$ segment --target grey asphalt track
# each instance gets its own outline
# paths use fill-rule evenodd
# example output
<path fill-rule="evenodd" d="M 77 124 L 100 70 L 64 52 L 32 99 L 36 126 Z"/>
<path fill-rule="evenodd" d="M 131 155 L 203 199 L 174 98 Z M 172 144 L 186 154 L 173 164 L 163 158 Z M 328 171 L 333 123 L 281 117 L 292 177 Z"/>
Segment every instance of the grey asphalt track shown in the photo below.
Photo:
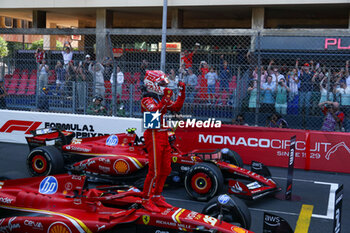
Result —
<path fill-rule="evenodd" d="M 311 171 L 295 170 L 294 174 L 293 191 L 294 196 L 301 200 L 295 201 L 287 201 L 278 199 L 273 197 L 269 197 L 256 201 L 246 201 L 252 216 L 252 224 L 251 231 L 261 233 L 263 224 L 263 214 L 266 212 L 283 217 L 289 222 L 293 229 L 295 228 L 302 205 L 306 204 L 314 206 L 313 213 L 308 233 L 331 233 L 333 226 L 333 204 L 328 202 L 333 199 L 330 198 L 331 188 L 335 188 L 339 184 L 344 184 L 343 214 L 342 217 L 342 233 L 350 232 L 350 202 L 350 175 L 346 174 L 328 173 Z M 25 163 L 29 148 L 23 144 L 18 144 L 0 143 L 0 176 L 6 176 L 12 179 L 29 177 Z M 168 202 L 176 206 L 186 208 L 196 211 L 200 211 L 206 203 L 194 201 L 189 199 L 184 188 L 178 188 L 167 187 L 163 193 Z M 273 177 L 280 185 L 284 192 L 286 185 L 287 169 L 281 168 L 269 167 Z"/>

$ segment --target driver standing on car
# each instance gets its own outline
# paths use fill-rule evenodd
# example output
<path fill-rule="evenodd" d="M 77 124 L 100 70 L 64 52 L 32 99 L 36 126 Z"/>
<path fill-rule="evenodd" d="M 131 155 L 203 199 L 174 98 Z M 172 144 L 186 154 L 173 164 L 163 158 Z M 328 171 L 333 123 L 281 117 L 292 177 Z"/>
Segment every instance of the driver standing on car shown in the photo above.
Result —
<path fill-rule="evenodd" d="M 160 129 L 147 129 L 144 134 L 145 143 L 149 159 L 149 170 L 144 185 L 143 193 L 144 197 L 144 207 L 149 210 L 155 212 L 160 212 L 159 207 L 172 208 L 170 204 L 166 203 L 164 198 L 161 194 L 166 180 L 171 171 L 171 149 L 168 138 L 167 129 L 161 127 Z M 162 71 L 154 70 L 150 70 L 145 73 L 144 84 L 146 91 L 141 102 L 142 112 L 154 112 L 159 111 L 163 116 L 168 110 L 170 111 L 179 112 L 183 105 L 185 98 L 185 85 L 183 82 L 179 82 L 179 94 L 177 99 L 174 103 L 171 99 L 173 92 L 172 90 L 166 87 L 169 82 Z M 162 121 L 162 116 L 161 117 L 161 123 Z"/>

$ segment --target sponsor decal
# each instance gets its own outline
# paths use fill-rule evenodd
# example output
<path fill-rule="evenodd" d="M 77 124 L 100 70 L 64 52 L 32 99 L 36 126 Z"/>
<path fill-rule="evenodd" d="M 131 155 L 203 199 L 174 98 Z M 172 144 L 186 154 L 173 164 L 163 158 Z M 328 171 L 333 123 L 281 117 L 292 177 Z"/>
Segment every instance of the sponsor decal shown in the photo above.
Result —
<path fill-rule="evenodd" d="M 65 185 L 65 189 L 69 191 L 70 190 L 73 188 L 73 184 L 71 182 L 67 182 Z"/>
<path fill-rule="evenodd" d="M 146 225 L 150 222 L 150 216 L 148 215 L 143 215 L 142 218 L 143 223 Z"/>
<path fill-rule="evenodd" d="M 30 131 L 33 131 L 37 129 L 42 123 L 42 122 L 31 121 L 13 120 L 9 120 L 0 128 L 0 132 L 5 133 L 11 133 L 14 131 L 21 131 L 26 133 L 24 134 L 30 134 Z"/>
<path fill-rule="evenodd" d="M 213 226 L 215 226 L 215 225 L 217 221 L 217 219 L 213 217 L 206 215 L 205 215 L 203 219 L 204 222 L 209 224 Z"/>
<path fill-rule="evenodd" d="M 41 182 L 39 186 L 39 193 L 44 194 L 55 194 L 57 191 L 58 187 L 58 183 L 56 178 L 52 176 L 47 176 L 49 177 L 44 178 Z"/>
<path fill-rule="evenodd" d="M 198 143 L 206 143 L 219 145 L 223 145 L 240 146 L 253 148 L 266 149 L 273 149 L 276 151 L 276 155 L 279 156 L 289 157 L 289 152 L 290 140 L 283 140 L 275 138 L 270 139 L 268 138 L 242 137 L 229 136 L 219 135 L 203 134 L 199 134 L 198 139 Z M 350 147 L 347 146 L 345 142 L 340 142 L 333 146 L 331 142 L 314 142 L 310 147 L 310 159 L 320 159 L 322 154 L 324 154 L 326 159 L 329 160 L 331 155 L 336 152 L 338 148 L 343 147 L 350 153 Z M 306 158 L 306 141 L 295 141 L 295 157 Z"/>
<path fill-rule="evenodd" d="M 109 146 L 116 146 L 118 144 L 118 140 L 119 141 L 117 136 L 116 135 L 113 135 L 109 136 L 106 140 L 106 145 Z"/>
<path fill-rule="evenodd" d="M 235 193 L 241 193 L 243 191 L 242 186 L 241 188 L 238 182 L 237 182 L 231 187 L 231 191 Z"/>
<path fill-rule="evenodd" d="M 160 129 L 161 125 L 161 114 L 158 109 L 156 112 L 144 112 L 143 119 L 143 125 L 145 129 Z"/>
<path fill-rule="evenodd" d="M 81 144 L 82 140 L 83 139 L 73 138 L 71 142 L 71 144 Z"/>
<path fill-rule="evenodd" d="M 133 147 L 129 147 L 129 151 L 134 151 L 136 149 Z"/>
<path fill-rule="evenodd" d="M 121 159 L 119 159 L 115 161 L 114 166 L 114 170 L 115 170 L 117 174 L 126 174 L 130 169 L 129 164 L 125 161 L 127 160 Z"/>
<path fill-rule="evenodd" d="M 188 166 L 181 166 L 180 169 L 182 171 L 186 171 L 190 170 L 190 167 Z"/>
<path fill-rule="evenodd" d="M 227 204 L 229 202 L 230 198 L 227 194 L 222 194 L 224 195 L 220 195 L 218 198 L 219 203 L 223 205 Z"/>
<path fill-rule="evenodd" d="M 294 232 L 287 221 L 281 217 L 279 216 L 264 212 L 263 233 L 264 232 L 268 233 L 271 232 L 283 232 L 290 233 Z"/>
<path fill-rule="evenodd" d="M 232 232 L 239 233 L 246 233 L 249 231 L 246 231 L 246 230 L 236 226 L 232 226 L 231 229 Z"/>
<path fill-rule="evenodd" d="M 100 158 L 97 160 L 106 164 L 110 164 L 111 163 L 110 159 L 102 158 Z"/>
<path fill-rule="evenodd" d="M 67 146 L 66 148 L 67 150 L 71 150 L 81 152 L 90 152 L 91 150 L 90 148 L 86 148 L 78 147 L 73 145 L 71 146 Z"/>
<path fill-rule="evenodd" d="M 7 233 L 11 232 L 16 229 L 21 228 L 20 224 L 19 223 L 13 224 L 11 223 L 17 218 L 15 217 L 8 219 L 8 224 L 4 226 L 3 225 L 3 224 L 5 220 L 5 219 L 0 220 L 0 233 Z"/>
<path fill-rule="evenodd" d="M 110 168 L 108 167 L 103 166 L 99 165 L 99 169 L 104 172 L 106 172 L 104 173 L 110 172 Z"/>
<path fill-rule="evenodd" d="M 77 198 L 73 200 L 73 202 L 75 205 L 79 205 L 82 204 L 82 200 L 78 198 Z"/>
<path fill-rule="evenodd" d="M 184 218 L 190 220 L 191 220 L 196 218 L 198 214 L 197 212 L 192 211 Z"/>
<path fill-rule="evenodd" d="M 166 209 L 160 214 L 164 215 L 168 215 L 170 213 L 171 209 L 169 208 Z"/>
<path fill-rule="evenodd" d="M 78 175 L 72 175 L 71 178 L 73 180 L 82 180 L 82 177 Z"/>
<path fill-rule="evenodd" d="M 71 230 L 65 223 L 61 222 L 55 222 L 51 224 L 48 229 L 47 233 L 72 233 Z"/>
<path fill-rule="evenodd" d="M 175 163 L 176 163 L 178 158 L 175 156 L 172 157 L 172 162 Z"/>
<path fill-rule="evenodd" d="M 156 230 L 155 233 L 169 233 L 169 231 Z"/>
<path fill-rule="evenodd" d="M 101 231 L 100 230 L 105 228 L 107 226 L 105 225 L 100 226 L 96 224 L 97 230 L 97 231 Z"/>
<path fill-rule="evenodd" d="M 24 224 L 25 226 L 29 226 L 33 228 L 34 229 L 39 230 L 43 230 L 43 224 L 40 222 L 38 222 L 30 220 L 24 220 Z"/>
<path fill-rule="evenodd" d="M 7 197 L 0 197 L 0 202 L 6 204 L 11 204 L 14 200 Z"/>
<path fill-rule="evenodd" d="M 160 220 L 156 220 L 156 224 L 162 225 L 175 227 L 182 228 L 182 229 L 185 228 L 191 228 L 191 225 L 183 224 L 179 222 L 171 222 Z"/>

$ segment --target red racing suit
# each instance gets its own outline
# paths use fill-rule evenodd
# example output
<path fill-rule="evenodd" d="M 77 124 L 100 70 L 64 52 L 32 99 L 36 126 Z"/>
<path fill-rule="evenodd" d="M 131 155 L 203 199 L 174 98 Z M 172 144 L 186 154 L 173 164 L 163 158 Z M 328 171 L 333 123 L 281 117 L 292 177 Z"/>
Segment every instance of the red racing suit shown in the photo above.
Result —
<path fill-rule="evenodd" d="M 168 138 L 167 129 L 162 128 L 160 129 L 147 129 L 144 134 L 145 143 L 148 154 L 149 162 L 148 164 L 149 168 L 144 185 L 143 192 L 146 198 L 149 198 L 151 196 L 156 196 L 161 195 L 163 188 L 165 182 L 167 177 L 171 171 L 171 149 Z M 148 93 L 142 98 L 141 104 L 142 112 L 154 112 L 158 110 L 164 115 L 168 110 L 170 111 L 179 112 L 183 105 L 185 98 L 185 88 L 183 87 L 179 94 L 178 99 L 174 102 L 168 99 L 164 95 L 161 101 L 156 94 Z M 161 117 L 161 123 L 162 121 L 162 115 Z"/>

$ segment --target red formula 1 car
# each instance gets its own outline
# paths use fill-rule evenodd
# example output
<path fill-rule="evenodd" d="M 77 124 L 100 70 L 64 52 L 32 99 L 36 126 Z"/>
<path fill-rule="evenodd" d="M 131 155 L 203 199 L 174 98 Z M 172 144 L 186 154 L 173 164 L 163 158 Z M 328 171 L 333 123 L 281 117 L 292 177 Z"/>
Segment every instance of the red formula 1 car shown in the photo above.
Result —
<path fill-rule="evenodd" d="M 160 208 L 161 213 L 153 213 L 144 208 L 141 198 L 134 196 L 135 192 L 127 191 L 129 187 L 107 186 L 90 188 L 85 176 L 69 175 L 64 175 L 28 178 L 24 179 L 0 181 L 0 232 L 9 233 L 35 233 L 39 232 L 56 233 L 78 233 L 113 232 L 118 233 L 143 232 L 198 232 L 249 233 L 250 231 L 224 221 L 225 213 L 218 218 L 177 207 L 169 208 Z M 242 225 L 250 224 L 250 214 L 240 210 L 249 211 L 243 206 L 234 204 L 235 200 L 226 195 L 222 195 L 217 199 L 220 210 L 230 206 L 235 208 L 229 216 Z M 206 211 L 211 211 L 209 207 Z"/>
<path fill-rule="evenodd" d="M 83 171 L 98 181 L 132 184 L 141 189 L 147 170 L 148 156 L 142 139 L 135 134 L 133 129 L 129 129 L 127 133 L 79 139 L 73 137 L 75 133 L 51 129 L 44 129 L 32 132 L 33 136 L 26 138 L 31 149 L 27 159 L 27 166 L 32 176 L 56 174 L 64 172 L 64 168 L 68 170 Z M 169 140 L 172 147 L 172 172 L 167 182 L 184 184 L 187 192 L 191 198 L 205 202 L 223 191 L 224 187 L 228 184 L 227 192 L 247 198 L 256 199 L 280 190 L 276 183 L 272 180 L 269 170 L 261 163 L 253 162 L 251 170 L 243 168 L 243 162 L 238 154 L 228 149 L 180 151 L 178 141 L 173 133 L 169 133 Z"/>

